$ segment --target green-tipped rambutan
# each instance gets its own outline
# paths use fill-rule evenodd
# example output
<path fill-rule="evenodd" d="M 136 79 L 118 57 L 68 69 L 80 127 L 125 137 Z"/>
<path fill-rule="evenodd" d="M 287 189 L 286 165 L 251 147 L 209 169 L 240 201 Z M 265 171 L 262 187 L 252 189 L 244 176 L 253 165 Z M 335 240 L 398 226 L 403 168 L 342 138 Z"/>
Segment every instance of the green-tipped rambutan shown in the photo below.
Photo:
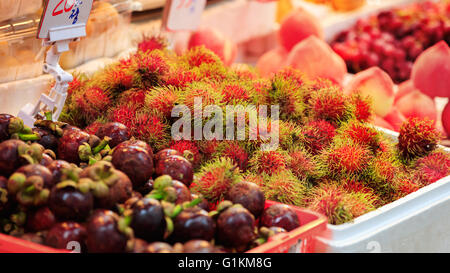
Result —
<path fill-rule="evenodd" d="M 362 122 L 370 122 L 373 118 L 374 114 L 372 106 L 372 100 L 368 97 L 363 97 L 361 94 L 357 93 L 353 95 L 352 94 L 351 101 L 354 106 L 354 112 L 356 119 Z"/>
<path fill-rule="evenodd" d="M 243 86 L 242 84 L 240 85 L 236 83 L 226 83 L 220 88 L 223 99 L 222 97 L 222 102 L 226 104 L 238 104 L 244 102 L 248 102 L 250 98 L 250 93 L 247 87 Z"/>
<path fill-rule="evenodd" d="M 324 149 L 328 147 L 332 142 L 336 134 L 336 130 L 334 126 L 330 123 L 324 120 L 319 120 L 315 121 L 308 122 L 302 129 L 302 133 L 304 142 L 304 145 L 308 151 L 314 155 L 318 154 Z"/>
<path fill-rule="evenodd" d="M 319 156 L 320 171 L 321 175 L 333 178 L 346 178 L 350 179 L 359 177 L 363 171 L 367 169 L 367 163 L 373 158 L 371 151 L 366 147 L 350 142 L 345 142 L 334 145 L 323 151 Z"/>
<path fill-rule="evenodd" d="M 72 100 L 76 105 L 76 107 L 80 110 L 79 114 L 83 116 L 87 123 L 91 123 L 92 122 L 103 115 L 109 107 L 111 103 L 111 100 L 104 90 L 97 87 L 89 87 L 78 93 L 74 96 Z"/>
<path fill-rule="evenodd" d="M 287 204 L 298 206 L 304 206 L 304 198 L 306 194 L 307 190 L 307 184 L 304 180 L 300 180 L 289 170 L 284 170 L 270 175 L 264 174 L 264 185 L 262 189 L 265 195 L 266 199 L 282 203 Z"/>
<path fill-rule="evenodd" d="M 203 46 L 198 46 L 190 49 L 184 54 L 180 57 L 181 62 L 185 63 L 186 64 L 191 68 L 195 67 L 199 67 L 204 64 L 209 65 L 218 64 L 222 66 L 223 66 L 223 63 L 219 57 L 212 51 L 208 49 Z"/>
<path fill-rule="evenodd" d="M 358 217 L 376 208 L 373 204 L 374 201 L 369 194 L 358 192 L 350 192 L 345 190 L 337 182 L 325 182 L 312 189 L 308 197 L 308 203 L 307 207 L 310 209 L 326 215 L 330 224 L 337 225 L 343 224 L 349 222 Z"/>
<path fill-rule="evenodd" d="M 169 86 L 165 86 L 163 87 L 156 87 L 152 89 L 146 93 L 145 102 L 146 107 L 152 112 L 166 118 L 166 119 L 170 119 L 171 117 L 172 110 L 176 103 L 178 98 L 177 90 L 173 87 Z"/>
<path fill-rule="evenodd" d="M 396 191 L 392 200 L 393 201 L 397 200 L 417 191 L 421 188 L 421 185 L 417 183 L 405 175 L 404 177 L 400 177 L 396 178 Z"/>
<path fill-rule="evenodd" d="M 136 88 L 132 88 L 120 94 L 118 98 L 117 103 L 120 105 L 124 105 L 128 104 L 133 105 L 136 109 L 139 108 L 143 107 L 145 104 L 145 100 L 146 96 L 149 92 L 148 90 L 144 89 Z"/>
<path fill-rule="evenodd" d="M 247 170 L 249 161 L 249 156 L 245 149 L 236 141 L 223 141 L 220 146 L 220 150 L 222 150 L 215 156 L 228 158 L 230 159 L 238 166 L 240 170 L 245 171 Z"/>
<path fill-rule="evenodd" d="M 71 101 L 72 96 L 78 93 L 86 87 L 88 80 L 86 75 L 81 73 L 73 73 L 73 81 L 69 83 L 68 82 L 68 86 L 66 104 L 69 104 Z"/>
<path fill-rule="evenodd" d="M 305 151 L 301 149 L 296 149 L 289 152 L 287 160 L 287 168 L 291 170 L 298 179 L 302 180 L 311 180 L 317 176 L 317 165 L 312 156 Z"/>
<path fill-rule="evenodd" d="M 302 132 L 302 128 L 296 123 L 292 121 L 286 121 L 280 120 L 279 123 L 279 144 L 281 148 L 288 150 L 288 149 L 298 147 L 299 143 L 304 143 L 305 141 L 304 136 Z"/>
<path fill-rule="evenodd" d="M 194 167 L 198 166 L 202 158 L 202 157 L 197 146 L 195 142 L 187 140 L 181 140 L 179 141 L 172 141 L 169 147 L 171 149 L 173 149 L 178 151 L 187 159 L 192 163 Z"/>
<path fill-rule="evenodd" d="M 169 65 L 167 61 L 166 57 L 162 51 L 158 50 L 152 50 L 154 51 L 141 52 L 139 51 L 130 58 L 131 62 L 129 66 L 130 71 L 134 76 L 134 85 L 143 88 L 150 88 L 154 86 L 163 85 L 164 83 L 164 79 L 169 71 Z"/>
<path fill-rule="evenodd" d="M 380 142 L 382 138 L 380 132 L 373 127 L 367 124 L 353 120 L 345 124 L 338 129 L 338 134 L 337 138 L 342 139 L 340 140 L 345 141 L 349 139 L 355 142 L 355 143 L 369 147 L 372 151 L 376 152 L 379 148 Z"/>
<path fill-rule="evenodd" d="M 130 127 L 125 124 L 130 130 L 131 135 L 138 139 L 146 141 L 154 150 L 159 150 L 166 147 L 170 139 L 170 132 L 168 132 L 168 126 L 161 118 L 156 115 L 144 113 L 138 113 L 135 118 L 132 122 Z"/>
<path fill-rule="evenodd" d="M 219 158 L 202 166 L 201 170 L 195 174 L 193 183 L 190 187 L 191 191 L 201 194 L 210 202 L 214 203 L 222 200 L 224 196 L 235 183 L 242 181 L 242 177 L 239 168 L 229 159 L 223 158 Z"/>
<path fill-rule="evenodd" d="M 249 166 L 251 171 L 255 172 L 269 175 L 278 173 L 286 169 L 287 165 L 287 156 L 285 152 L 279 151 L 261 151 L 259 150 L 254 153 L 249 161 Z"/>
<path fill-rule="evenodd" d="M 316 120 L 320 119 L 325 120 L 333 124 L 339 126 L 342 122 L 346 122 L 354 117 L 354 106 L 350 103 L 348 98 L 344 94 L 341 88 L 334 86 L 336 87 L 325 88 L 311 94 L 311 98 L 309 99 L 308 112 L 312 119 Z"/>
<path fill-rule="evenodd" d="M 288 81 L 292 81 L 299 87 L 303 85 L 307 82 L 307 79 L 304 74 L 300 71 L 291 67 L 286 67 L 279 71 L 274 75 L 274 78 L 281 78 Z"/>
<path fill-rule="evenodd" d="M 262 188 L 264 187 L 266 183 L 265 179 L 268 176 L 264 177 L 263 175 L 255 173 L 250 172 L 246 172 L 243 177 L 243 180 L 249 182 L 255 183 L 256 184 Z"/>
<path fill-rule="evenodd" d="M 427 156 L 419 159 L 415 163 L 414 180 L 424 186 L 431 184 L 445 177 L 450 175 L 450 155 L 442 151 L 435 151 Z"/>
<path fill-rule="evenodd" d="M 280 119 L 292 119 L 296 120 L 301 121 L 304 116 L 305 106 L 303 99 L 303 95 L 302 91 L 294 81 L 290 79 L 285 79 L 281 76 L 277 76 L 272 81 L 272 88 L 269 92 L 269 101 L 271 105 L 279 105 L 280 109 Z"/>
<path fill-rule="evenodd" d="M 434 126 L 434 121 L 428 119 L 410 118 L 405 122 L 403 123 L 400 129 L 398 141 L 398 149 L 401 156 L 406 162 L 410 160 L 418 157 L 422 157 L 427 155 L 431 152 L 436 149 L 441 136 L 440 134 Z"/>
<path fill-rule="evenodd" d="M 186 70 L 180 67 L 175 67 L 177 68 L 172 68 L 170 72 L 168 73 L 167 74 L 164 80 L 166 85 L 170 85 L 179 88 L 184 88 L 191 83 L 196 82 L 201 80 L 201 78 L 198 74 L 193 71 Z"/>

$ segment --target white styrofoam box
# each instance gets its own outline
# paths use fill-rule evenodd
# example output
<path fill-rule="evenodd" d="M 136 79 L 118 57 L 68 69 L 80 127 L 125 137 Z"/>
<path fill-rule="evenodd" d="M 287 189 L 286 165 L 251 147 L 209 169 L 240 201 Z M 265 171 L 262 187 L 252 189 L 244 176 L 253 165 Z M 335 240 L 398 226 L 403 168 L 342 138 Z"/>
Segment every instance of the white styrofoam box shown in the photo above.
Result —
<path fill-rule="evenodd" d="M 316 252 L 347 253 L 374 252 L 381 253 L 391 252 L 395 253 L 404 252 L 450 252 L 450 175 L 407 196 L 357 218 L 352 222 L 337 226 L 329 224 L 327 232 L 317 238 Z M 378 128 L 394 140 L 398 138 L 398 133 Z M 450 149 L 444 148 L 446 152 L 450 153 Z"/>

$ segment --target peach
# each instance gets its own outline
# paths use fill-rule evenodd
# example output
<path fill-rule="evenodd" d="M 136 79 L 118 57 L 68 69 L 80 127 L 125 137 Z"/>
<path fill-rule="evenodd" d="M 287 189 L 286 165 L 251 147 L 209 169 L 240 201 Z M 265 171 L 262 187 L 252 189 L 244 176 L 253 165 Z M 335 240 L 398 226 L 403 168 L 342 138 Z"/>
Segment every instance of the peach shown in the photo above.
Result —
<path fill-rule="evenodd" d="M 308 12 L 301 8 L 299 8 L 293 11 L 282 20 L 278 34 L 280 43 L 284 48 L 288 51 L 292 50 L 295 45 L 312 35 L 316 36 L 320 39 L 324 39 L 324 32 L 322 27 L 318 19 L 314 16 Z"/>
<path fill-rule="evenodd" d="M 312 80 L 319 78 L 325 78 L 330 80 L 337 84 L 341 85 L 347 73 L 347 68 L 343 59 L 333 51 L 327 43 L 314 36 L 310 36 L 296 45 L 289 54 L 287 58 L 286 65 L 295 68 L 302 72 Z"/>
<path fill-rule="evenodd" d="M 398 85 L 398 90 L 395 95 L 394 103 L 395 103 L 402 97 L 407 94 L 408 94 L 417 89 L 414 85 L 413 81 L 412 80 L 408 80 Z"/>
<path fill-rule="evenodd" d="M 435 103 L 433 99 L 426 95 L 416 90 L 404 96 L 397 101 L 395 105 L 399 112 L 403 114 L 407 118 L 415 117 L 422 118 L 428 118 L 432 120 L 437 121 L 437 111 Z"/>
<path fill-rule="evenodd" d="M 285 60 L 286 60 L 288 54 L 286 50 L 282 47 L 278 47 L 267 52 L 260 57 L 257 62 L 256 67 L 258 71 L 262 77 L 270 77 L 275 73 L 282 69 L 283 68 Z"/>
<path fill-rule="evenodd" d="M 448 137 L 449 136 L 450 138 L 450 100 L 445 107 L 442 113 L 442 125 Z"/>
<path fill-rule="evenodd" d="M 364 96 L 371 96 L 373 103 L 373 107 L 375 114 L 383 118 L 390 112 L 394 102 L 394 84 L 392 80 L 389 75 L 378 67 L 373 67 L 366 70 L 360 72 L 355 75 L 349 82 L 345 87 L 345 94 L 351 94 L 359 92 Z"/>
<path fill-rule="evenodd" d="M 399 132 L 401 126 L 406 119 L 404 115 L 398 111 L 394 106 L 392 109 L 384 119 L 386 121 L 393 127 L 394 131 Z"/>
<path fill-rule="evenodd" d="M 432 98 L 437 97 L 450 97 L 450 49 L 444 40 L 440 42 L 424 51 L 417 59 L 414 64 L 412 71 L 412 79 L 416 87 L 422 92 Z"/>
<path fill-rule="evenodd" d="M 377 126 L 383 128 L 390 130 L 395 131 L 394 127 L 392 125 L 382 118 L 376 115 L 372 122 L 372 124 Z"/>
<path fill-rule="evenodd" d="M 230 66 L 234 61 L 237 55 L 237 45 L 228 38 L 218 31 L 214 29 L 204 27 L 192 33 L 189 39 L 188 44 L 189 49 L 193 47 L 203 45 L 215 53 L 221 58 L 225 65 Z"/>

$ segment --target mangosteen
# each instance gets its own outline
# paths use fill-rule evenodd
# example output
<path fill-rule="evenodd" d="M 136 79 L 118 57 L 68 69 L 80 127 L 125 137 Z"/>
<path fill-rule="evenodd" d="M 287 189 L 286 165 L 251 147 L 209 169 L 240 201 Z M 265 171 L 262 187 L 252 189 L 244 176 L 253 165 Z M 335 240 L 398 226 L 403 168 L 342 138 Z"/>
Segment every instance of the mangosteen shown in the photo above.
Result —
<path fill-rule="evenodd" d="M 114 167 L 123 172 L 131 179 L 134 188 L 138 189 L 144 185 L 152 176 L 154 171 L 153 158 L 153 154 L 149 145 L 144 142 L 135 140 L 130 140 L 120 143 L 114 150 L 112 154 L 112 158 L 111 162 L 113 163 Z"/>
<path fill-rule="evenodd" d="M 59 159 L 64 160 L 70 163 L 73 163 L 79 165 L 81 161 L 79 155 L 79 147 L 85 143 L 89 143 L 91 147 L 95 147 L 97 145 L 91 145 L 90 140 L 93 142 L 97 142 L 97 140 L 92 140 L 91 135 L 83 131 L 74 129 L 64 130 L 61 138 L 59 138 L 57 153 Z"/>
<path fill-rule="evenodd" d="M 209 211 L 210 209 L 210 205 L 207 199 L 202 196 L 202 195 L 191 193 L 191 200 L 201 199 L 201 202 L 198 204 L 196 205 L 206 211 Z"/>
<path fill-rule="evenodd" d="M 37 164 L 30 164 L 32 165 L 27 165 L 20 168 L 9 178 L 7 186 L 9 194 L 15 197 L 15 200 L 21 205 L 27 207 L 44 205 L 47 203 L 53 181 L 50 171 L 44 166 Z"/>
<path fill-rule="evenodd" d="M 153 186 L 154 189 L 147 195 L 149 197 L 170 202 L 177 204 L 182 204 L 182 203 L 191 201 L 191 194 L 189 190 L 186 185 L 178 181 L 174 180 L 168 175 L 164 175 L 155 179 Z"/>
<path fill-rule="evenodd" d="M 208 241 L 202 240 L 190 240 L 183 245 L 183 252 L 186 253 L 216 253 L 217 251 L 215 247 Z"/>
<path fill-rule="evenodd" d="M 154 180 L 151 177 L 144 185 L 139 188 L 138 187 L 138 191 L 143 195 L 146 195 L 152 191 L 153 189 Z"/>
<path fill-rule="evenodd" d="M 44 147 L 46 149 L 53 150 L 51 151 L 57 152 L 58 144 L 58 137 L 57 137 L 48 130 L 41 128 L 36 127 L 32 129 L 34 134 L 35 133 L 39 136 L 39 140 L 35 141 Z"/>
<path fill-rule="evenodd" d="M 59 249 L 70 249 L 69 242 L 75 242 L 79 243 L 80 251 L 84 251 L 86 247 L 85 243 L 87 236 L 87 232 L 85 227 L 80 224 L 76 222 L 61 222 L 54 225 L 48 232 L 45 239 L 44 243 L 48 246 Z"/>
<path fill-rule="evenodd" d="M 78 182 L 67 180 L 59 183 L 52 188 L 49 199 L 49 207 L 55 215 L 58 220 L 63 221 L 84 221 L 90 214 L 94 207 L 94 199 L 93 195 L 89 190 L 89 183 L 94 183 L 90 181 L 84 184 L 87 185 L 83 187 L 83 178 Z"/>
<path fill-rule="evenodd" d="M 217 219 L 217 237 L 218 241 L 225 246 L 240 249 L 246 248 L 256 237 L 255 230 L 255 219 L 253 215 L 245 208 L 239 204 L 235 204 L 221 211 Z M 220 203 L 218 208 L 220 211 Z"/>
<path fill-rule="evenodd" d="M 208 241 L 213 239 L 215 234 L 215 228 L 216 226 L 213 219 L 208 214 L 206 211 L 198 207 L 192 207 L 183 209 L 173 220 L 174 228 L 171 239 L 176 242 L 186 242 L 193 239 L 199 239 Z"/>
<path fill-rule="evenodd" d="M 133 237 L 132 235 L 133 231 L 126 225 L 126 221 L 115 213 L 109 210 L 100 209 L 95 211 L 88 220 L 86 228 L 87 232 L 87 238 L 86 243 L 88 252 L 93 253 L 110 253 L 127 252 L 128 242 Z"/>
<path fill-rule="evenodd" d="M 8 198 L 7 181 L 9 180 L 2 176 L 0 176 L 0 217 L 7 215 L 12 207 L 12 203 L 10 199 L 11 198 Z"/>
<path fill-rule="evenodd" d="M 13 140 L 7 140 L 0 143 L 0 175 L 8 177 L 17 169 L 21 166 L 27 163 L 20 155 L 19 150 L 24 150 L 27 145 L 26 143 L 20 140 L 16 140 L 12 139 Z"/>
<path fill-rule="evenodd" d="M 112 163 L 105 161 L 99 161 L 94 164 L 85 168 L 79 175 L 80 179 L 85 178 L 89 178 L 94 182 L 90 187 L 94 196 L 95 206 L 97 208 L 114 209 L 116 205 L 124 202 L 131 197 L 133 191 L 131 182 L 127 175 L 113 167 Z"/>
<path fill-rule="evenodd" d="M 44 242 L 44 240 L 41 234 L 39 233 L 26 233 L 19 236 L 17 237 L 23 240 L 37 244 L 43 244 Z"/>
<path fill-rule="evenodd" d="M 32 133 L 32 129 L 27 126 L 25 126 L 22 119 L 8 114 L 0 114 L 0 142 L 4 141 L 11 138 L 20 139 L 26 141 L 30 140 L 31 141 L 39 139 L 39 136 Z"/>
<path fill-rule="evenodd" d="M 174 253 L 174 248 L 170 245 L 168 243 L 162 242 L 154 242 L 150 244 L 146 247 L 145 253 Z"/>
<path fill-rule="evenodd" d="M 131 204 L 131 221 L 130 225 L 133 229 L 136 237 L 143 239 L 149 242 L 158 241 L 162 240 L 164 236 L 166 229 L 166 223 L 164 210 L 161 204 L 158 200 L 150 198 L 143 198 Z"/>
<path fill-rule="evenodd" d="M 121 143 L 130 139 L 130 133 L 128 129 L 124 124 L 116 122 L 110 122 L 100 126 L 95 135 L 102 139 L 105 137 L 109 137 L 110 138 L 109 145 L 112 149 Z"/>
<path fill-rule="evenodd" d="M 247 209 L 253 214 L 255 218 L 258 218 L 262 213 L 264 209 L 265 205 L 265 198 L 264 194 L 259 186 L 254 183 L 249 182 L 245 181 L 241 181 L 232 186 L 230 190 L 225 194 L 225 200 L 229 200 L 234 204 L 240 204 Z"/>
<path fill-rule="evenodd" d="M 288 231 L 290 231 L 296 228 L 300 227 L 299 219 L 297 214 L 292 208 L 287 205 L 283 204 L 274 204 L 268 208 L 264 210 L 264 211 L 260 219 L 260 226 L 271 227 L 280 227 Z"/>
<path fill-rule="evenodd" d="M 162 160 L 171 155 L 174 155 L 183 156 L 182 153 L 177 150 L 167 148 L 167 149 L 160 150 L 159 152 L 155 154 L 154 159 L 155 165 L 158 161 Z"/>
<path fill-rule="evenodd" d="M 56 184 L 62 181 L 63 177 L 65 176 L 64 174 L 64 170 L 68 170 L 73 169 L 73 165 L 72 165 L 66 161 L 62 160 L 54 160 L 47 166 L 46 166 L 50 171 L 52 174 L 53 180 L 53 184 Z"/>
<path fill-rule="evenodd" d="M 133 249 L 129 252 L 134 253 L 145 253 L 148 246 L 148 243 L 144 240 L 138 238 L 134 238 L 133 241 Z"/>
<path fill-rule="evenodd" d="M 34 231 L 34 232 L 46 230 L 50 229 L 56 222 L 55 217 L 51 210 L 47 207 L 40 207 L 42 208 L 34 209 L 28 211 L 26 219 L 26 226 L 27 230 Z"/>
<path fill-rule="evenodd" d="M 156 169 L 156 174 L 159 176 L 163 175 L 167 175 L 171 176 L 173 180 L 180 181 L 188 187 L 191 185 L 193 178 L 193 169 L 192 165 L 188 160 L 181 156 L 171 155 L 157 162 Z"/>

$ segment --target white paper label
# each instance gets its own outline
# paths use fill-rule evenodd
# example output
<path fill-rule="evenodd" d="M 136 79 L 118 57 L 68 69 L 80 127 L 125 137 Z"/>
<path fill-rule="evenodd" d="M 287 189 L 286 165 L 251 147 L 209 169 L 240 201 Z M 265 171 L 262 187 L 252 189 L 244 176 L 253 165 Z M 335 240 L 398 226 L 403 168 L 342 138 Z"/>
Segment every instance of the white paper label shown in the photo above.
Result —
<path fill-rule="evenodd" d="M 205 8 L 206 4 L 206 0 L 167 0 L 164 13 L 163 24 L 166 29 L 170 31 L 193 30 L 197 29 L 199 25 L 201 20 L 201 16 Z"/>
<path fill-rule="evenodd" d="M 49 30 L 53 28 L 68 26 L 74 26 L 87 23 L 92 7 L 93 0 L 48 0 L 42 15 L 40 23 L 37 37 L 41 39 L 49 38 Z"/>

